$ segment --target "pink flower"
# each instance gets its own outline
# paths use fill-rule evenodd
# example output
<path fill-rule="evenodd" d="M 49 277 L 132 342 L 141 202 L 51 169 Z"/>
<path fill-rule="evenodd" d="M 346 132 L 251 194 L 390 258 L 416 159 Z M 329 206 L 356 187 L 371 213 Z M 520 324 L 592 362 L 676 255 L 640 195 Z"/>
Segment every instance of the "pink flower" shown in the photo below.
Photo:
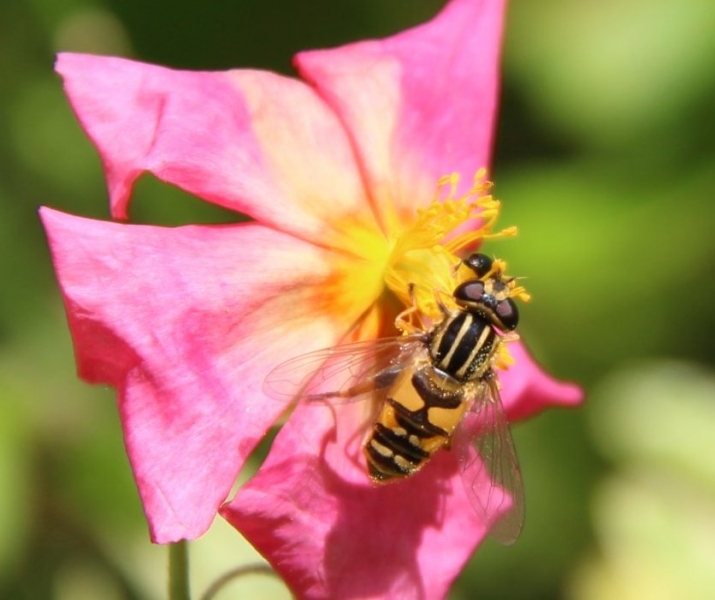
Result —
<path fill-rule="evenodd" d="M 56 63 L 77 116 L 101 155 L 108 183 L 112 216 L 126 219 L 133 182 L 145 171 L 209 201 L 251 216 L 254 222 L 225 226 L 155 227 L 102 222 L 41 209 L 67 311 L 81 378 L 116 387 L 127 450 L 154 541 L 163 543 L 202 535 L 224 502 L 246 458 L 287 406 L 266 398 L 261 388 L 268 371 L 288 358 L 345 341 L 397 334 L 392 323 L 410 282 L 418 284 L 418 302 L 423 315 L 433 314 L 432 289 L 453 284 L 454 253 L 488 236 L 499 206 L 480 183 L 469 185 L 471 174 L 487 164 L 493 134 L 503 0 L 452 0 L 432 22 L 387 39 L 297 55 L 295 63 L 303 81 L 259 71 L 182 72 L 115 58 L 63 54 Z M 376 489 L 352 459 L 368 403 L 355 403 L 335 410 L 300 404 L 281 431 L 259 473 L 220 512 L 268 558 L 295 592 L 306 598 L 440 598 L 486 533 L 462 490 L 453 452 L 440 452 L 417 477 Z M 516 364 L 501 376 L 503 401 L 510 418 L 524 418 L 549 405 L 572 405 L 580 402 L 580 389 L 551 379 L 539 369 L 519 343 L 510 344 Z M 454 171 L 464 175 L 445 202 L 432 202 L 439 178 Z"/>

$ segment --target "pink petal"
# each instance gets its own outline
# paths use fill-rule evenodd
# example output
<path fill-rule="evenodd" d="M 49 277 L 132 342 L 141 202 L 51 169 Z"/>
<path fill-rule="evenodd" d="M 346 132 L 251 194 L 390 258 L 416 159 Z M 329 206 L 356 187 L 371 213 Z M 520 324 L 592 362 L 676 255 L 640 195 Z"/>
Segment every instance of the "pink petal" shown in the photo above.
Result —
<path fill-rule="evenodd" d="M 324 235 L 342 236 L 341 231 L 325 231 L 325 221 L 335 222 L 339 217 L 368 219 L 363 187 L 348 138 L 335 115 L 308 85 L 266 71 L 201 72 L 178 71 L 117 58 L 61 53 L 55 66 L 65 81 L 66 92 L 81 123 L 99 151 L 106 170 L 113 217 L 125 219 L 134 180 L 147 171 L 206 200 L 249 215 L 265 223 L 323 243 L 340 243 Z"/>
<path fill-rule="evenodd" d="M 454 452 L 441 452 L 417 475 L 407 481 L 381 486 L 369 483 L 360 449 L 364 430 L 357 428 L 365 415 L 366 404 L 338 407 L 336 417 L 330 407 L 300 406 L 274 441 L 270 455 L 258 473 L 221 512 L 272 564 L 299 598 L 309 599 L 342 598 L 417 598 L 430 599 L 444 597 L 455 578 L 485 534 L 485 529 L 472 510 L 461 482 Z"/>
<path fill-rule="evenodd" d="M 305 405 L 299 407 L 275 440 L 268 458 L 255 477 L 220 511 L 272 564 L 298 597 L 310 599 L 327 598 L 444 598 L 455 578 L 485 535 L 485 526 L 475 514 L 464 491 L 454 452 L 440 451 L 424 469 L 410 480 L 378 487 L 368 483 L 364 461 L 360 450 L 370 409 L 367 402 L 333 408 Z M 503 379 L 502 396 L 510 416 L 521 418 L 550 404 L 572 404 L 578 402 L 582 392 L 574 385 L 558 383 L 543 373 L 520 345 L 514 344 L 511 348 L 518 362 Z"/>
<path fill-rule="evenodd" d="M 541 369 L 528 352 L 523 342 L 520 341 L 509 345 L 509 352 L 515 360 L 515 364 L 507 370 L 499 372 L 499 379 L 501 387 L 501 394 L 509 420 L 514 421 L 527 418 L 546 408 L 555 406 L 572 407 L 581 403 L 583 399 L 583 391 L 578 385 L 559 381 L 553 378 Z"/>
<path fill-rule="evenodd" d="M 316 295 L 330 273 L 325 251 L 256 224 L 170 228 L 115 224 L 75 217 L 44 208 L 41 212 L 65 301 L 81 377 L 91 382 L 109 384 L 117 388 L 126 445 L 154 541 L 161 543 L 200 536 L 209 526 L 219 505 L 224 501 L 246 457 L 285 407 L 281 402 L 265 400 L 261 388 L 266 373 L 279 362 L 307 350 L 336 343 L 339 336 L 338 326 L 318 307 L 326 300 Z M 345 310 L 343 324 L 358 317 Z"/>
<path fill-rule="evenodd" d="M 492 142 L 498 87 L 499 60 L 505 0 L 452 0 L 440 14 L 430 22 L 385 40 L 361 42 L 336 49 L 301 53 L 294 60 L 299 71 L 335 109 L 350 132 L 377 205 L 387 212 L 394 203 L 400 211 L 410 211 L 431 199 L 439 177 L 456 171 L 462 173 L 462 184 L 469 187 L 477 169 L 488 165 Z"/>

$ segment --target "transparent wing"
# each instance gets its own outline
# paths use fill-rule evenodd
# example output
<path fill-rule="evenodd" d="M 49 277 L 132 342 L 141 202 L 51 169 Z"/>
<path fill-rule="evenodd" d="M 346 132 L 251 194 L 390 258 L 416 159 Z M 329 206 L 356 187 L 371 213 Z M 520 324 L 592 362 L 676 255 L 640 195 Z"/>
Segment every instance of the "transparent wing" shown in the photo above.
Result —
<path fill-rule="evenodd" d="M 365 393 L 389 386 L 404 368 L 422 352 L 426 349 L 422 333 L 353 343 L 319 350 L 293 358 L 279 365 L 268 374 L 264 382 L 264 391 L 269 397 L 286 402 L 299 398 L 309 401 L 326 400 L 337 403 L 354 401 Z"/>
<path fill-rule="evenodd" d="M 506 545 L 514 543 L 521 533 L 524 520 L 524 498 L 522 478 L 514 445 L 497 387 L 496 381 L 492 377 L 476 387 L 473 393 L 473 403 L 455 434 L 455 445 L 459 455 L 461 473 L 467 494 L 475 511 L 490 528 L 488 533 L 499 542 Z"/>

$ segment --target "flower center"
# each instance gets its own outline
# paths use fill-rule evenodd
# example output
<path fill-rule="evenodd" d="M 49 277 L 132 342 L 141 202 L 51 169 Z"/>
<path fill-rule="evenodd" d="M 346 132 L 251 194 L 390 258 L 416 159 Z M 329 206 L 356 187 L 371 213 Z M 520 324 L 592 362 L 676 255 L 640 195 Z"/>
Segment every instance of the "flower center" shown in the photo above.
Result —
<path fill-rule="evenodd" d="M 389 232 L 388 237 L 372 228 L 357 226 L 353 221 L 341 224 L 340 229 L 348 231 L 351 250 L 340 257 L 335 279 L 323 286 L 320 301 L 330 306 L 330 310 L 341 319 L 355 308 L 361 309 L 356 329 L 351 332 L 353 339 L 367 339 L 376 335 L 393 335 L 392 324 L 385 317 L 396 314 L 394 304 L 385 300 L 384 291 L 388 290 L 405 307 L 415 306 L 416 310 L 411 315 L 412 323 L 426 331 L 443 318 L 440 305 L 456 310 L 452 295 L 455 288 L 464 281 L 475 277 L 474 272 L 460 261 L 462 257 L 486 239 L 517 235 L 516 226 L 493 232 L 493 227 L 499 215 L 501 203 L 490 195 L 492 185 L 486 178 L 486 170 L 475 173 L 473 186 L 464 194 L 458 195 L 459 174 L 454 173 L 440 179 L 432 202 L 426 208 L 418 209 L 414 218 Z M 500 279 L 506 284 L 508 297 L 527 301 L 529 296 L 516 280 L 505 276 L 506 266 L 505 261 L 494 259 L 491 273 L 500 273 Z M 503 343 L 494 366 L 501 368 L 507 367 L 511 360 Z M 519 338 L 514 332 L 502 336 L 506 342 Z"/>
<path fill-rule="evenodd" d="M 443 301 L 449 302 L 452 292 L 461 281 L 474 276 L 466 267 L 460 268 L 460 255 L 466 250 L 474 248 L 486 239 L 517 235 L 516 226 L 493 232 L 492 228 L 499 216 L 500 202 L 489 193 L 493 184 L 485 179 L 486 171 L 482 169 L 476 173 L 472 187 L 462 195 L 456 194 L 460 176 L 455 173 L 444 177 L 439 180 L 434 199 L 425 209 L 418 209 L 416 218 L 390 240 L 390 251 L 384 274 L 385 285 L 406 305 L 416 304 L 418 316 L 423 321 L 432 322 L 441 319 L 437 296 Z M 529 299 L 522 287 L 513 285 L 509 296 L 518 296 L 524 300 Z M 495 268 L 505 269 L 504 261 L 495 261 Z M 410 288 L 415 299 L 410 297 Z"/>

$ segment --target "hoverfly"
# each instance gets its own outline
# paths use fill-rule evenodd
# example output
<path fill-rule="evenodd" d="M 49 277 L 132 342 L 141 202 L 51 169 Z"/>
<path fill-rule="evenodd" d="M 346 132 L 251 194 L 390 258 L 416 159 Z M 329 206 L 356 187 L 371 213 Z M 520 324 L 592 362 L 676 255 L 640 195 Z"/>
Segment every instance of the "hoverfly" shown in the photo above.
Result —
<path fill-rule="evenodd" d="M 301 396 L 303 401 L 348 402 L 371 396 L 380 401 L 379 411 L 362 446 L 370 478 L 377 483 L 386 483 L 412 476 L 420 470 L 438 450 L 454 448 L 458 455 L 462 480 L 473 508 L 484 523 L 491 526 L 490 534 L 503 544 L 512 544 L 520 534 L 524 518 L 522 479 L 511 435 L 499 394 L 497 378 L 493 368 L 497 351 L 506 336 L 512 335 L 518 323 L 518 310 L 510 295 L 511 278 L 505 278 L 496 261 L 481 253 L 474 253 L 461 262 L 475 274 L 452 290 L 452 299 L 457 308 L 450 311 L 437 297 L 443 319 L 425 331 L 414 326 L 404 318 L 416 308 L 407 309 L 395 320 L 404 335 L 342 345 L 305 354 L 281 364 L 267 375 L 265 391 L 274 398 Z"/>

